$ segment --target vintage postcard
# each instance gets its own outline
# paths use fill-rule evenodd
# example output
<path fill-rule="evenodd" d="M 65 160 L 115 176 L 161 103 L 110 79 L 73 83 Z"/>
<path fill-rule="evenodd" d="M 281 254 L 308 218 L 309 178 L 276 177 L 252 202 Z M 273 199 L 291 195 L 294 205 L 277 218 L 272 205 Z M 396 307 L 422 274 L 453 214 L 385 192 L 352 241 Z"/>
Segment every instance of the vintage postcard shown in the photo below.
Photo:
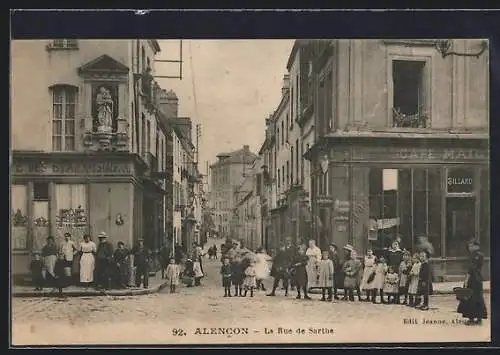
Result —
<path fill-rule="evenodd" d="M 491 342 L 490 305 L 489 43 L 481 38 L 449 39 L 198 40 L 61 38 L 11 41 L 11 235 L 12 345 L 153 344 L 264 344 L 456 342 Z"/>

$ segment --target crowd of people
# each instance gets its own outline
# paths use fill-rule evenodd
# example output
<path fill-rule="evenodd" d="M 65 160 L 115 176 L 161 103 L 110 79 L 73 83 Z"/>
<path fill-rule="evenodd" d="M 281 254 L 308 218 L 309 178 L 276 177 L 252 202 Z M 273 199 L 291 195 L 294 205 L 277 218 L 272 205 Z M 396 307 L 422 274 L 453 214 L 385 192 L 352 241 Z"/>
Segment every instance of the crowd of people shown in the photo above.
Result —
<path fill-rule="evenodd" d="M 63 289 L 71 285 L 80 285 L 86 288 L 93 287 L 97 289 L 107 290 L 114 288 L 141 287 L 148 288 L 149 273 L 152 253 L 145 245 L 142 238 L 138 239 L 137 245 L 129 250 L 122 241 L 118 242 L 116 250 L 108 239 L 108 235 L 104 232 L 99 232 L 98 237 L 99 242 L 96 244 L 88 234 L 84 235 L 82 240 L 78 242 L 74 241 L 70 233 L 64 234 L 64 240 L 61 245 L 57 245 L 54 237 L 50 236 L 46 239 L 46 243 L 40 252 L 34 251 L 30 267 L 35 290 L 40 290 L 49 287 L 61 294 Z M 135 282 L 131 282 L 131 273 L 135 274 Z"/>
<path fill-rule="evenodd" d="M 420 237 L 413 253 L 400 247 L 400 239 L 395 239 L 388 248 L 375 251 L 369 248 L 363 257 L 359 257 L 354 248 L 348 244 L 342 247 L 343 255 L 339 255 L 337 246 L 333 242 L 326 250 L 321 250 L 312 239 L 307 246 L 303 244 L 293 248 L 291 238 L 281 245 L 277 253 L 272 257 L 266 254 L 263 248 L 257 249 L 255 253 L 245 248 L 242 242 L 233 242 L 223 245 L 222 265 L 220 270 L 225 297 L 254 295 L 255 290 L 266 290 L 262 281 L 271 276 L 273 280 L 272 290 L 266 296 L 275 296 L 279 286 L 287 297 L 289 290 L 297 290 L 296 299 L 311 300 L 311 290 L 317 289 L 321 291 L 321 301 L 343 300 L 349 302 L 357 301 L 386 304 L 400 304 L 424 311 L 429 310 L 430 297 L 433 293 L 432 272 L 429 259 L 433 252 L 433 247 L 425 237 Z M 487 315 L 483 294 L 481 270 L 484 257 L 480 252 L 478 241 L 471 241 L 468 245 L 471 261 L 464 287 L 470 293 L 465 297 L 461 297 L 457 312 L 468 318 L 467 324 L 479 324 Z M 339 296 L 339 290 L 343 290 L 341 299 Z"/>

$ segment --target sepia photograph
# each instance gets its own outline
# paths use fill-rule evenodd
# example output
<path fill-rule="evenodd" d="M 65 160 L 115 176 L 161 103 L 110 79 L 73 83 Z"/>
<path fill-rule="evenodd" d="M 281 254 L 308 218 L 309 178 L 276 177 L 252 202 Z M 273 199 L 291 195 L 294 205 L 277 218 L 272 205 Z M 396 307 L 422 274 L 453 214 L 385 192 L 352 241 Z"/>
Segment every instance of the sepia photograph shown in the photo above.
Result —
<path fill-rule="evenodd" d="M 360 39 L 108 39 L 11 39 L 10 226 L 11 345 L 129 345 L 335 344 L 491 342 L 490 155 L 489 141 L 490 91 L 490 43 L 483 38 Z"/>

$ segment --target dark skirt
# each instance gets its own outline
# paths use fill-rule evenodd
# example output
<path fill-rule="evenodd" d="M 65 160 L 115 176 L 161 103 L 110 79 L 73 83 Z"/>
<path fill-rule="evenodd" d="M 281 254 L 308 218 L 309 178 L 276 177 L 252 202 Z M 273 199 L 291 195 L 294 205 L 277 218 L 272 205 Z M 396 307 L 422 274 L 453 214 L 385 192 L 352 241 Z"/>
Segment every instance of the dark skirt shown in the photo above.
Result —
<path fill-rule="evenodd" d="M 238 275 L 234 275 L 231 277 L 231 281 L 233 285 L 241 285 L 243 284 L 244 276 L 243 274 L 236 274 Z"/>
<path fill-rule="evenodd" d="M 223 287 L 230 287 L 232 282 L 231 277 L 224 277 L 223 275 L 222 280 Z"/>
<path fill-rule="evenodd" d="M 483 295 L 481 291 L 481 293 L 472 294 L 474 295 L 469 299 L 460 301 L 459 306 L 458 304 L 457 312 L 461 314 L 464 318 L 475 319 L 473 318 L 483 319 L 487 319 L 487 311 Z"/>
<path fill-rule="evenodd" d="M 293 275 L 293 280 L 295 284 L 296 287 L 306 287 L 308 282 L 307 274 L 306 269 L 305 267 L 299 267 L 294 270 Z"/>
<path fill-rule="evenodd" d="M 344 283 L 345 275 L 344 271 L 340 269 L 335 271 L 334 280 L 334 282 L 335 288 L 342 289 L 344 288 Z"/>

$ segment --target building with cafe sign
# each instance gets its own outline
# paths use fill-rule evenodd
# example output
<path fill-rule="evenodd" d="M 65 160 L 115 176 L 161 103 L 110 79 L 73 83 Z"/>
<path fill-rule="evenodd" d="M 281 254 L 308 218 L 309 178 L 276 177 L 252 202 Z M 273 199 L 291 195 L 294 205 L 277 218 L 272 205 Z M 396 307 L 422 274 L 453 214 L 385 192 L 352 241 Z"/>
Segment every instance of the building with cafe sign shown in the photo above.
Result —
<path fill-rule="evenodd" d="M 169 130 L 158 118 L 160 89 L 153 79 L 155 55 L 161 50 L 156 40 L 64 40 L 13 41 L 12 46 L 12 166 L 12 271 L 14 276 L 28 274 L 31 252 L 41 250 L 48 236 L 54 236 L 59 243 L 66 232 L 71 233 L 76 241 L 80 241 L 86 232 L 95 239 L 100 231 L 106 232 L 115 246 L 120 240 L 130 247 L 142 236 L 148 247 L 156 252 L 165 241 L 165 228 L 166 144 Z"/>
<path fill-rule="evenodd" d="M 329 239 L 340 246 L 350 242 L 361 254 L 369 247 L 385 248 L 396 236 L 401 237 L 403 248 L 414 249 L 419 236 L 428 236 L 435 249 L 431 259 L 435 278 L 445 280 L 462 279 L 468 263 L 466 244 L 472 237 L 479 240 L 487 261 L 490 255 L 489 124 L 489 59 L 487 47 L 480 39 L 449 40 L 446 46 L 435 40 L 354 40 L 310 41 L 314 79 L 314 100 L 312 116 L 315 123 L 315 142 L 304 155 L 311 162 L 312 198 L 313 208 L 327 228 Z M 489 261 L 483 266 L 485 275 L 489 275 Z"/>

